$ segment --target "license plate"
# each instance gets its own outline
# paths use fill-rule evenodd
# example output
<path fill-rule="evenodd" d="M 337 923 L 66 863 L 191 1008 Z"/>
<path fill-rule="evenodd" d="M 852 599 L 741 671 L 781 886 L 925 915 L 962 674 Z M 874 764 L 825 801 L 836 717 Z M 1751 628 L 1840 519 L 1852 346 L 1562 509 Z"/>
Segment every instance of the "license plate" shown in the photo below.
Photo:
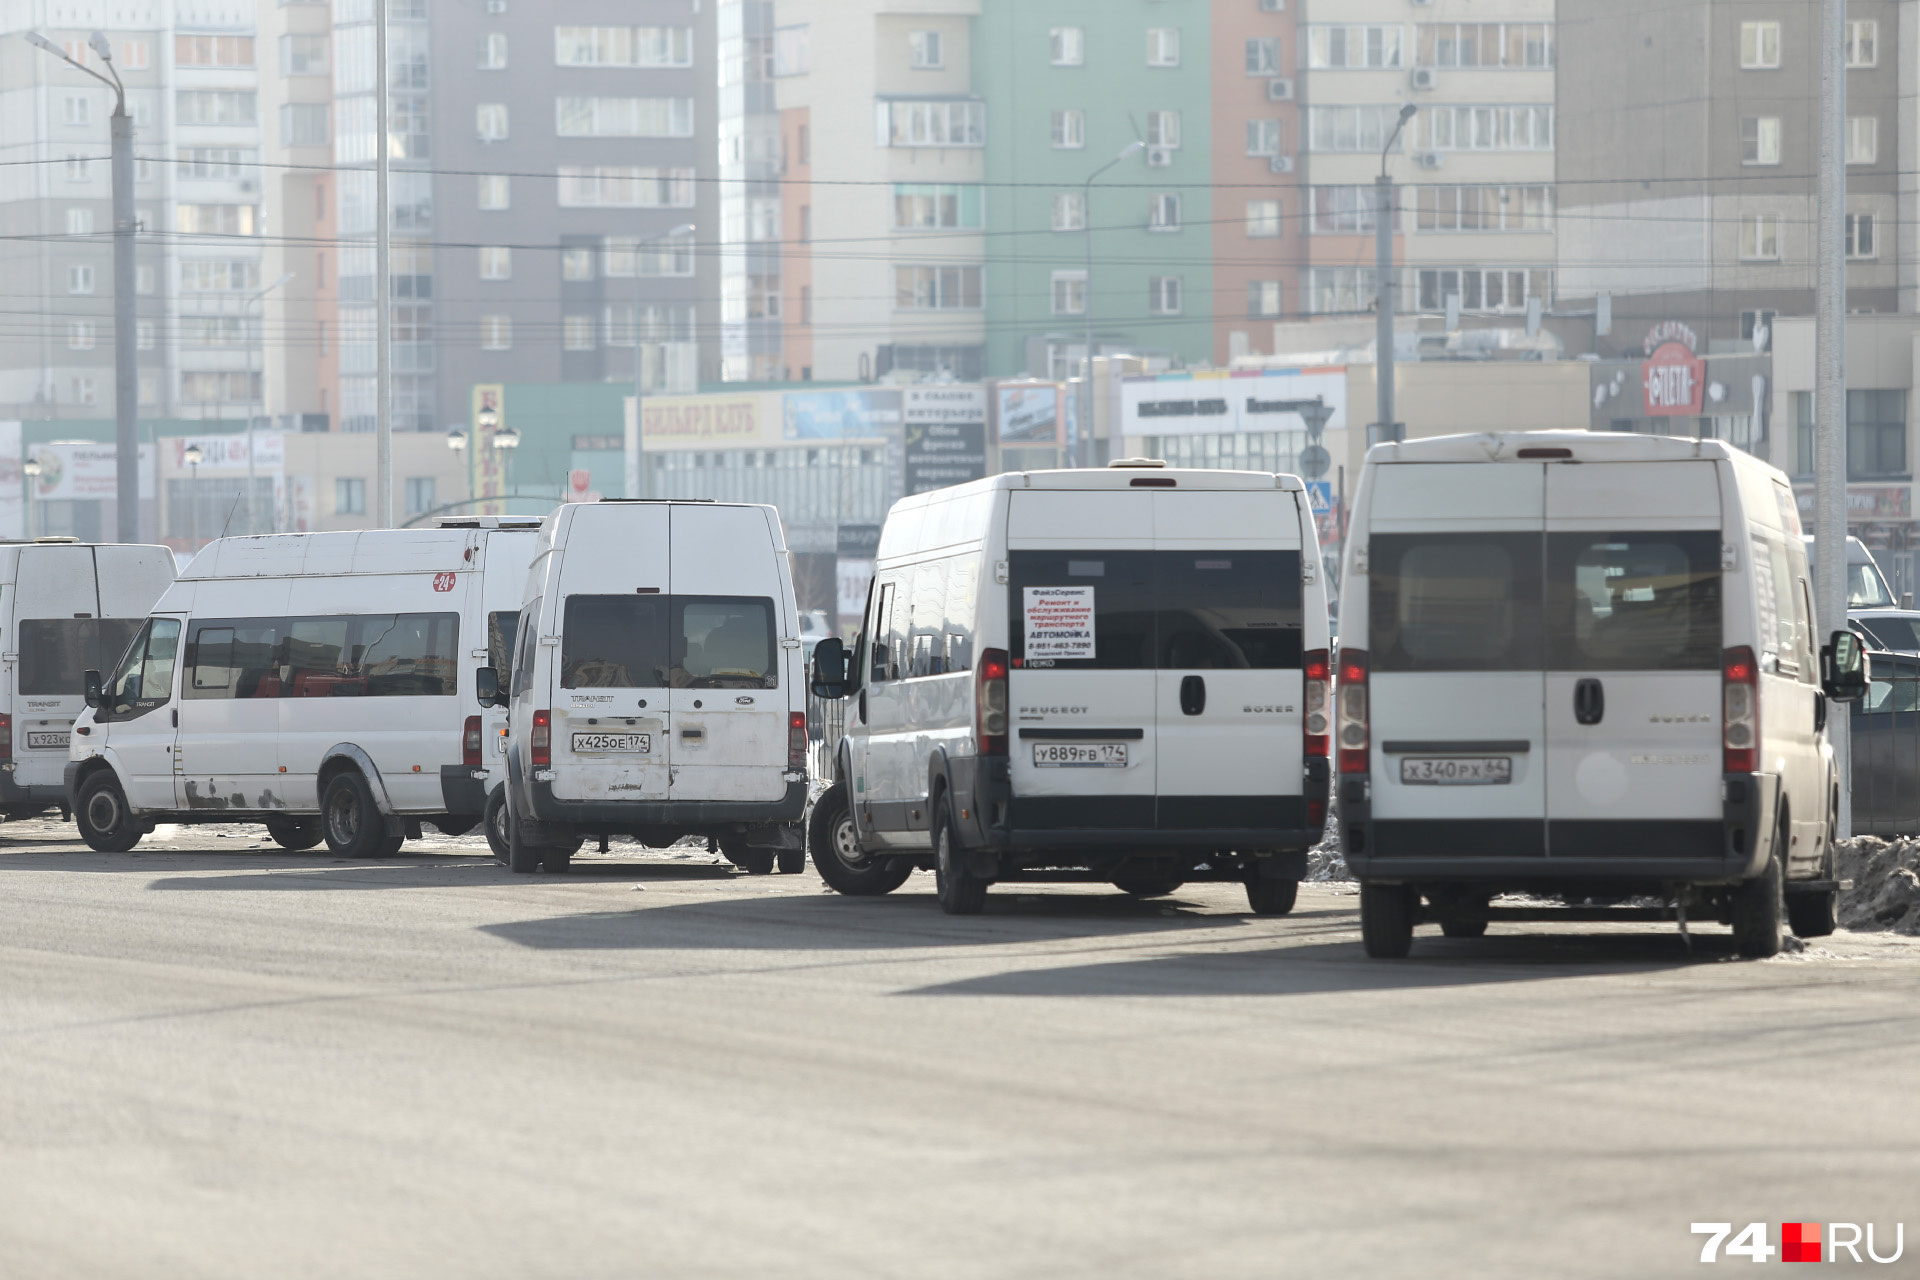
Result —
<path fill-rule="evenodd" d="M 1044 768 L 1078 767 L 1091 768 L 1125 768 L 1128 763 L 1128 749 L 1125 743 L 1036 743 L 1032 749 L 1034 766 Z"/>
<path fill-rule="evenodd" d="M 54 749 L 65 750 L 70 747 L 70 733 L 66 731 L 29 731 L 26 736 L 26 744 L 29 749 Z"/>
<path fill-rule="evenodd" d="M 651 735 L 646 733 L 577 733 L 572 734 L 572 750 L 576 753 L 651 753 Z"/>
<path fill-rule="evenodd" d="M 1400 779 L 1403 784 L 1424 785 L 1482 785 L 1511 783 L 1512 762 L 1510 757 L 1405 757 L 1400 760 Z"/>

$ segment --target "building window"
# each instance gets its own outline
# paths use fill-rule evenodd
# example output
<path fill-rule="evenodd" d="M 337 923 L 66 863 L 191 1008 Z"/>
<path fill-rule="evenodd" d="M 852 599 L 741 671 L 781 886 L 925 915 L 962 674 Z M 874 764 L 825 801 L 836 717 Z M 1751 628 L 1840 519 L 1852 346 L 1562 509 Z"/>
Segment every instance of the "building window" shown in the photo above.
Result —
<path fill-rule="evenodd" d="M 150 68 L 150 44 L 145 40 L 123 40 L 120 47 L 118 59 L 122 69 L 144 71 Z"/>
<path fill-rule="evenodd" d="M 91 181 L 91 163 L 86 157 L 76 154 L 68 154 L 65 163 L 65 179 L 70 182 L 82 183 Z"/>
<path fill-rule="evenodd" d="M 511 178 L 507 175 L 482 175 L 477 178 L 478 198 L 478 208 L 483 211 L 501 211 L 511 208 Z"/>
<path fill-rule="evenodd" d="M 1053 272 L 1051 276 L 1051 311 L 1055 316 L 1085 315 L 1086 311 L 1086 294 L 1087 278 L 1085 270 L 1062 270 Z"/>
<path fill-rule="evenodd" d="M 1054 110 L 1051 120 L 1051 130 L 1052 146 L 1056 149 L 1077 149 L 1085 147 L 1084 122 L 1084 113 L 1077 109 Z"/>
<path fill-rule="evenodd" d="M 1741 123 L 1743 165 L 1778 165 L 1781 161 L 1781 144 L 1782 130 L 1780 117 L 1744 117 Z"/>
<path fill-rule="evenodd" d="M 774 75 L 778 78 L 810 74 L 810 24 L 800 24 L 776 29 L 774 40 Z"/>
<path fill-rule="evenodd" d="M 94 291 L 94 267 L 88 264 L 75 264 L 68 267 L 68 294 L 73 295 L 91 295 Z"/>
<path fill-rule="evenodd" d="M 1250 281 L 1248 287 L 1248 317 L 1253 318 L 1278 319 L 1282 314 L 1282 287 L 1280 281 Z"/>
<path fill-rule="evenodd" d="M 1173 149 L 1181 147 L 1181 113 L 1176 110 L 1149 111 L 1146 116 L 1146 142 L 1149 147 Z"/>
<path fill-rule="evenodd" d="M 1541 269 L 1472 267 L 1468 268 L 1422 269 L 1416 273 L 1418 305 L 1428 311 L 1443 311 L 1450 295 L 1459 295 L 1464 311 L 1517 313 L 1525 310 L 1529 298 L 1537 296 L 1545 302 L 1549 293 L 1549 273 Z"/>
<path fill-rule="evenodd" d="M 1418 65 L 1446 69 L 1551 69 L 1554 64 L 1554 28 L 1547 23 L 1436 23 L 1419 25 L 1416 30 Z"/>
<path fill-rule="evenodd" d="M 1850 214 L 1845 216 L 1846 257 L 1858 259 L 1870 259 L 1876 257 L 1875 218 L 1873 214 Z"/>
<path fill-rule="evenodd" d="M 895 266 L 894 270 L 895 288 L 895 308 L 899 310 L 976 310 L 982 307 L 982 269 L 978 267 Z"/>
<path fill-rule="evenodd" d="M 409 517 L 421 515 L 431 510 L 436 504 L 435 485 L 435 477 L 410 477 L 405 480 L 406 513 Z"/>
<path fill-rule="evenodd" d="M 76 376 L 70 379 L 69 402 L 83 405 L 92 405 L 96 403 L 95 380 L 90 376 Z"/>
<path fill-rule="evenodd" d="M 985 102 L 968 100 L 883 100 L 877 104 L 877 144 L 890 147 L 984 147 Z"/>
<path fill-rule="evenodd" d="M 602 273 L 609 278 L 691 277 L 694 273 L 694 234 L 683 234 L 644 241 L 631 237 L 608 237 L 603 244 Z"/>
<path fill-rule="evenodd" d="M 290 147 L 323 146 L 329 142 L 329 105 L 325 103 L 286 103 L 280 107 L 280 129 L 282 145 Z"/>
<path fill-rule="evenodd" d="M 1178 28 L 1150 28 L 1147 32 L 1147 65 L 1151 67 L 1176 67 L 1180 65 L 1180 32 Z"/>
<path fill-rule="evenodd" d="M 478 69 L 489 70 L 507 69 L 508 63 L 508 38 L 505 33 L 491 32 L 483 35 L 480 41 L 477 65 Z"/>
<path fill-rule="evenodd" d="M 1275 37 L 1248 38 L 1245 42 L 1245 71 L 1248 76 L 1269 77 L 1278 75 L 1280 59 L 1279 40 Z"/>
<path fill-rule="evenodd" d="M 1424 149 L 1437 151 L 1551 151 L 1554 147 L 1555 113 L 1552 105 L 1430 106 L 1422 109 L 1417 119 Z M 1396 108 L 1373 108 L 1387 113 L 1385 127 L 1390 133 Z"/>
<path fill-rule="evenodd" d="M 1183 304 L 1183 282 L 1180 276 L 1156 276 L 1149 279 L 1149 312 L 1154 315 L 1176 316 L 1182 314 Z"/>
<path fill-rule="evenodd" d="M 1053 27 L 1050 32 L 1050 59 L 1053 66 L 1080 66 L 1084 64 L 1084 28 L 1076 27 Z"/>
<path fill-rule="evenodd" d="M 91 103 L 88 97 L 80 95 L 68 95 L 64 101 L 64 120 L 68 126 L 88 126 L 91 122 Z"/>
<path fill-rule="evenodd" d="M 912 69 L 942 69 L 944 65 L 941 32 L 933 30 L 914 30 L 908 36 L 911 65 Z"/>
<path fill-rule="evenodd" d="M 1279 119 L 1254 119 L 1246 121 L 1246 153 L 1251 156 L 1268 157 L 1279 155 L 1283 152 L 1282 123 Z"/>
<path fill-rule="evenodd" d="M 1906 392 L 1902 390 L 1848 390 L 1847 395 L 1847 452 L 1849 480 L 1903 479 L 1908 475 L 1907 453 Z M 1805 394 L 1805 412 L 1811 416 L 1813 395 Z"/>
<path fill-rule="evenodd" d="M 561 137 L 624 137 L 647 138 L 692 137 L 694 133 L 694 102 L 691 98 L 561 97 L 556 100 L 556 130 Z"/>
<path fill-rule="evenodd" d="M 184 234 L 239 236 L 257 235 L 258 207 L 251 205 L 211 204 L 180 204 L 175 209 L 175 230 Z"/>
<path fill-rule="evenodd" d="M 1846 121 L 1845 164 L 1873 164 L 1877 159 L 1877 116 L 1851 116 Z"/>
<path fill-rule="evenodd" d="M 1310 269 L 1308 282 L 1311 311 L 1315 314 L 1350 314 L 1368 310 L 1374 303 L 1376 294 L 1375 273 L 1371 268 L 1353 267 L 1316 267 Z"/>
<path fill-rule="evenodd" d="M 509 118 L 506 103 L 483 103 L 476 106 L 476 132 L 478 140 L 482 142 L 503 141 L 509 137 Z"/>
<path fill-rule="evenodd" d="M 70 236 L 83 236 L 92 235 L 94 228 L 94 210 L 86 207 L 74 207 L 65 210 L 65 218 L 66 234 Z"/>
<path fill-rule="evenodd" d="M 253 67 L 255 63 L 255 41 L 250 36 L 176 35 L 175 40 L 175 64 L 182 67 Z"/>
<path fill-rule="evenodd" d="M 692 207 L 694 200 L 695 171 L 690 167 L 663 168 L 648 166 L 576 166 L 560 165 L 558 171 L 558 202 L 561 207 L 659 208 Z"/>
<path fill-rule="evenodd" d="M 1743 310 L 1740 314 L 1740 332 L 1742 341 L 1751 341 L 1756 337 L 1756 332 L 1769 333 L 1777 314 L 1775 310 Z"/>
<path fill-rule="evenodd" d="M 1313 106 L 1308 108 L 1308 146 L 1315 152 L 1353 152 L 1379 154 L 1397 123 L 1399 108 L 1393 105 L 1364 105 L 1360 106 Z M 1404 148 L 1406 136 L 1404 131 L 1393 143 L 1395 153 Z"/>
<path fill-rule="evenodd" d="M 156 275 L 155 268 L 151 265 L 137 265 L 136 270 L 136 293 L 145 296 L 154 294 Z"/>
<path fill-rule="evenodd" d="M 1282 203 L 1278 200 L 1249 200 L 1246 204 L 1246 227 L 1248 236 L 1258 238 L 1274 238 L 1283 235 Z"/>
<path fill-rule="evenodd" d="M 232 90 L 206 91 L 178 91 L 176 95 L 176 123 L 183 125 L 252 125 L 257 123 L 258 96 L 255 92 Z"/>
<path fill-rule="evenodd" d="M 335 483 L 335 513 L 342 515 L 362 515 L 366 513 L 366 482 L 364 478 L 352 477 L 337 477 Z"/>
<path fill-rule="evenodd" d="M 902 230 L 978 229 L 982 227 L 984 205 L 983 188 L 977 185 L 939 184 L 894 184 L 894 229 Z M 809 226 L 802 239 L 811 238 Z"/>
<path fill-rule="evenodd" d="M 1740 25 L 1740 66 L 1744 69 L 1777 69 L 1780 65 L 1781 43 L 1781 27 L 1779 21 L 1746 21 Z"/>
<path fill-rule="evenodd" d="M 562 279 L 566 281 L 585 281 L 594 279 L 594 250 L 586 247 L 568 247 L 561 250 L 561 263 Z"/>
<path fill-rule="evenodd" d="M 1547 231 L 1551 229 L 1551 188 L 1544 186 L 1512 187 L 1490 186 L 1421 186 L 1410 192 L 1417 230 L 1425 232 Z M 1371 193 L 1362 193 L 1371 200 Z"/>
<path fill-rule="evenodd" d="M 1062 232 L 1083 231 L 1086 227 L 1086 205 L 1084 192 L 1059 192 L 1052 197 L 1052 230 Z"/>
<path fill-rule="evenodd" d="M 288 34 L 280 38 L 280 62 L 282 74 L 290 76 L 323 75 L 329 72 L 329 41 L 327 36 L 312 34 Z"/>
<path fill-rule="evenodd" d="M 811 286 L 802 285 L 800 291 L 801 323 L 805 325 L 811 325 L 813 319 L 812 298 Z"/>
<path fill-rule="evenodd" d="M 1846 51 L 1846 65 L 1850 68 L 1869 68 L 1877 65 L 1878 27 L 1877 19 L 1854 19 L 1847 22 Z"/>
<path fill-rule="evenodd" d="M 691 27 L 555 27 L 556 64 L 561 66 L 661 68 L 690 67 L 693 63 L 693 32 Z M 792 45 L 792 34 L 798 33 L 803 48 L 808 27 L 782 28 L 776 41 L 776 74 L 800 74 L 806 69 L 802 64 L 798 70 L 782 69 L 779 60 L 782 43 Z"/>
<path fill-rule="evenodd" d="M 151 320 L 137 320 L 136 325 L 136 349 L 141 350 L 155 350 L 157 343 L 157 332 L 156 323 Z"/>
<path fill-rule="evenodd" d="M 1332 25 L 1311 25 L 1306 28 L 1307 66 L 1312 69 L 1396 69 L 1403 65 L 1404 27 L 1397 25 L 1336 24 Z"/>
<path fill-rule="evenodd" d="M 510 349 L 512 345 L 512 326 L 510 317 L 505 315 L 481 315 L 480 320 L 480 346 L 482 350 L 495 351 L 502 351 Z"/>
<path fill-rule="evenodd" d="M 95 347 L 96 331 L 95 322 L 90 320 L 74 320 L 67 323 L 67 346 L 70 351 L 91 351 Z"/>
<path fill-rule="evenodd" d="M 1780 218 L 1778 214 L 1747 214 L 1742 217 L 1740 254 L 1741 260 L 1756 261 L 1774 261 L 1780 258 L 1779 232 Z"/>
<path fill-rule="evenodd" d="M 1148 230 L 1157 232 L 1176 231 L 1181 230 L 1181 196 L 1173 193 L 1157 193 L 1149 196 L 1149 207 Z"/>
<path fill-rule="evenodd" d="M 592 350 L 595 345 L 595 322 L 591 315 L 568 315 L 563 318 L 563 348 L 570 351 Z"/>
<path fill-rule="evenodd" d="M 500 282 L 512 277 L 512 251 L 510 247 L 498 246 L 485 246 L 478 250 L 480 279 Z"/>

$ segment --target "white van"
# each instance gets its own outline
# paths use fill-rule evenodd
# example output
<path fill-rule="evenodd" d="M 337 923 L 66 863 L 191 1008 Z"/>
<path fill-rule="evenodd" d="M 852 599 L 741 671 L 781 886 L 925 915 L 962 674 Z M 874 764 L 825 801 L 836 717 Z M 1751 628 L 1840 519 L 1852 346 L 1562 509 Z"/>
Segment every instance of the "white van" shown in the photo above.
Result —
<path fill-rule="evenodd" d="M 560 506 L 542 525 L 527 582 L 509 686 L 498 699 L 511 707 L 505 815 L 508 866 L 516 872 L 563 871 L 585 836 L 631 835 L 646 845 L 665 846 L 686 835 L 707 836 L 733 862 L 752 873 L 797 872 L 805 863 L 800 821 L 807 793 L 807 740 L 800 629 L 787 550 L 777 512 L 769 506 L 692 501 L 606 500 Z"/>
<path fill-rule="evenodd" d="M 1793 494 L 1784 474 L 1726 443 L 1624 434 L 1523 432 L 1456 436 L 1377 446 L 1366 456 L 1344 566 L 1346 612 L 1337 669 L 1338 796 L 1347 863 L 1361 883 L 1362 930 L 1369 955 L 1405 956 L 1416 920 L 1435 920 L 1450 937 L 1482 934 L 1489 918 L 1523 918 L 1524 907 L 1489 911 L 1490 898 L 1512 890 L 1563 898 L 1572 905 L 1658 895 L 1679 911 L 1731 923 L 1743 954 L 1770 955 L 1780 947 L 1781 909 L 1803 937 L 1832 931 L 1835 889 L 1831 833 L 1838 798 L 1823 699 L 1859 696 L 1858 641 L 1836 633 L 1833 681 L 1824 688 L 1806 558 Z"/>
<path fill-rule="evenodd" d="M 1166 469 L 1158 460 L 1127 460 L 1107 468 L 1006 474 L 901 500 L 885 521 L 863 631 L 850 656 L 835 638 L 816 646 L 815 693 L 851 699 L 831 787 L 816 800 L 808 824 L 814 862 L 827 883 L 846 895 L 889 893 L 918 866 L 933 866 L 941 906 L 949 913 L 978 913 L 991 882 L 1100 879 L 1136 895 L 1165 894 L 1192 880 L 1244 881 L 1255 912 L 1290 911 L 1309 847 L 1321 837 L 1327 796 L 1327 608 L 1313 516 L 1301 480 L 1271 473 Z"/>
<path fill-rule="evenodd" d="M 11 818 L 29 817 L 68 804 L 63 779 L 72 727 L 85 708 L 85 670 L 117 662 L 155 602 L 174 579 L 174 557 L 164 546 L 121 544 L 80 544 L 69 538 L 47 538 L 28 543 L 0 543 L 0 657 L 9 677 L 0 684 L 0 812 Z"/>
<path fill-rule="evenodd" d="M 90 709 L 76 726 L 65 787 L 83 838 L 95 849 L 124 852 L 157 822 L 263 822 L 274 841 L 289 849 L 311 848 L 323 838 L 340 857 L 392 854 L 427 821 L 453 835 L 477 825 L 501 769 L 504 718 L 479 702 L 475 671 L 508 661 L 520 593 L 536 536 L 532 524 L 500 519 L 468 519 L 439 528 L 230 537 L 209 544 L 158 603 L 110 679 L 88 672 Z"/>

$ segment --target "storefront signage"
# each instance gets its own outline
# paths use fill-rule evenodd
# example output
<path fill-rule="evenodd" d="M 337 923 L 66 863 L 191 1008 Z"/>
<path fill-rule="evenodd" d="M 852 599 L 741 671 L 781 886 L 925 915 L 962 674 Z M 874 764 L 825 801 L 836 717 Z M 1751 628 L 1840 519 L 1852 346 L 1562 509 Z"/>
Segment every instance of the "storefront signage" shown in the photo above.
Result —
<path fill-rule="evenodd" d="M 850 391 L 789 393 L 784 397 L 783 434 L 787 441 L 883 438 L 897 430 L 901 422 L 901 393 L 896 390 L 860 390 Z"/>
<path fill-rule="evenodd" d="M 1705 361 L 1696 357 L 1692 349 L 1682 341 L 1667 341 L 1656 347 L 1642 367 L 1643 410 L 1648 417 L 1701 415 L 1705 391 Z"/>
<path fill-rule="evenodd" d="M 1346 427 L 1346 368 L 1325 367 L 1130 378 L 1121 383 L 1122 432 L 1130 437 L 1249 432 L 1301 431 L 1306 425 L 1296 410 L 1282 408 L 1282 404 L 1320 399 L 1330 410 L 1325 426 L 1332 430 Z"/>
<path fill-rule="evenodd" d="M 997 439 L 1000 444 L 1023 447 L 1060 445 L 1064 433 L 1063 388 L 1056 383 L 1028 383 L 1024 384 L 1002 384 L 996 388 L 996 411 Z"/>
<path fill-rule="evenodd" d="M 1643 341 L 1643 352 L 1650 357 L 1662 346 L 1668 343 L 1677 342 L 1683 345 L 1690 354 L 1698 351 L 1698 339 L 1694 331 L 1682 322 L 1669 320 L 1658 323 L 1650 329 Z"/>
<path fill-rule="evenodd" d="M 762 397 L 758 395 L 733 396 L 649 397 L 643 401 L 643 446 L 650 450 L 751 444 L 759 439 L 761 431 Z"/>
<path fill-rule="evenodd" d="M 906 495 L 921 493 L 982 478 L 986 472 L 985 423 L 986 395 L 979 386 L 907 388 L 902 406 Z"/>

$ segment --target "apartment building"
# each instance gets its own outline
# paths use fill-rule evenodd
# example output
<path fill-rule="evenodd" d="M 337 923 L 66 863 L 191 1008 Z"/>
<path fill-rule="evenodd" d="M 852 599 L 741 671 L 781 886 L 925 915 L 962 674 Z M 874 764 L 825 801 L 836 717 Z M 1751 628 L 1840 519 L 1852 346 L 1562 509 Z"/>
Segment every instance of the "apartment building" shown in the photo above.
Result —
<path fill-rule="evenodd" d="M 338 312 L 335 184 L 332 175 L 332 19 L 330 5 L 312 0 L 259 6 L 256 60 L 260 67 L 262 162 L 253 175 L 261 195 L 262 221 L 273 233 L 264 239 L 260 295 L 250 308 L 262 330 L 263 414 L 277 427 L 295 431 L 325 431 L 331 426 L 338 402 Z"/>
<path fill-rule="evenodd" d="M 776 381 L 791 375 L 781 353 L 782 279 L 782 241 L 786 233 L 780 175 L 781 145 L 779 117 L 775 101 L 775 0 L 717 0 L 715 11 L 717 30 L 716 86 L 718 182 L 713 196 L 718 216 L 713 249 L 719 294 L 720 381 Z"/>
<path fill-rule="evenodd" d="M 1214 0 L 1210 7 L 1211 157 L 1215 218 L 1212 228 L 1214 320 L 1211 361 L 1223 367 L 1235 359 L 1273 353 L 1273 322 L 1303 310 L 1302 275 L 1309 244 L 1300 215 L 1304 210 L 1305 173 L 1300 96 L 1305 87 L 1296 9 L 1277 0 Z"/>
<path fill-rule="evenodd" d="M 985 172 L 991 114 L 977 88 L 973 22 L 982 15 L 982 0 L 776 0 L 772 52 L 786 175 L 782 198 L 768 208 L 790 219 L 783 260 L 782 369 L 821 380 L 867 380 L 892 374 L 976 380 L 986 367 L 990 296 Z M 1017 253 L 1012 241 L 996 242 L 995 255 Z"/>
<path fill-rule="evenodd" d="M 1395 241 L 1401 311 L 1444 312 L 1455 294 L 1463 315 L 1524 315 L 1531 300 L 1552 305 L 1557 250 L 1553 226 L 1557 120 L 1555 70 L 1560 33 L 1553 0 L 1439 1 L 1410 7 L 1406 0 L 1305 0 L 1299 31 L 1306 103 L 1304 148 L 1310 186 L 1303 221 L 1310 243 L 1303 311 L 1316 315 L 1352 315 L 1373 308 L 1375 180 L 1384 165 L 1401 187 Z M 1418 109 L 1396 138 L 1392 132 L 1406 104 Z"/>

